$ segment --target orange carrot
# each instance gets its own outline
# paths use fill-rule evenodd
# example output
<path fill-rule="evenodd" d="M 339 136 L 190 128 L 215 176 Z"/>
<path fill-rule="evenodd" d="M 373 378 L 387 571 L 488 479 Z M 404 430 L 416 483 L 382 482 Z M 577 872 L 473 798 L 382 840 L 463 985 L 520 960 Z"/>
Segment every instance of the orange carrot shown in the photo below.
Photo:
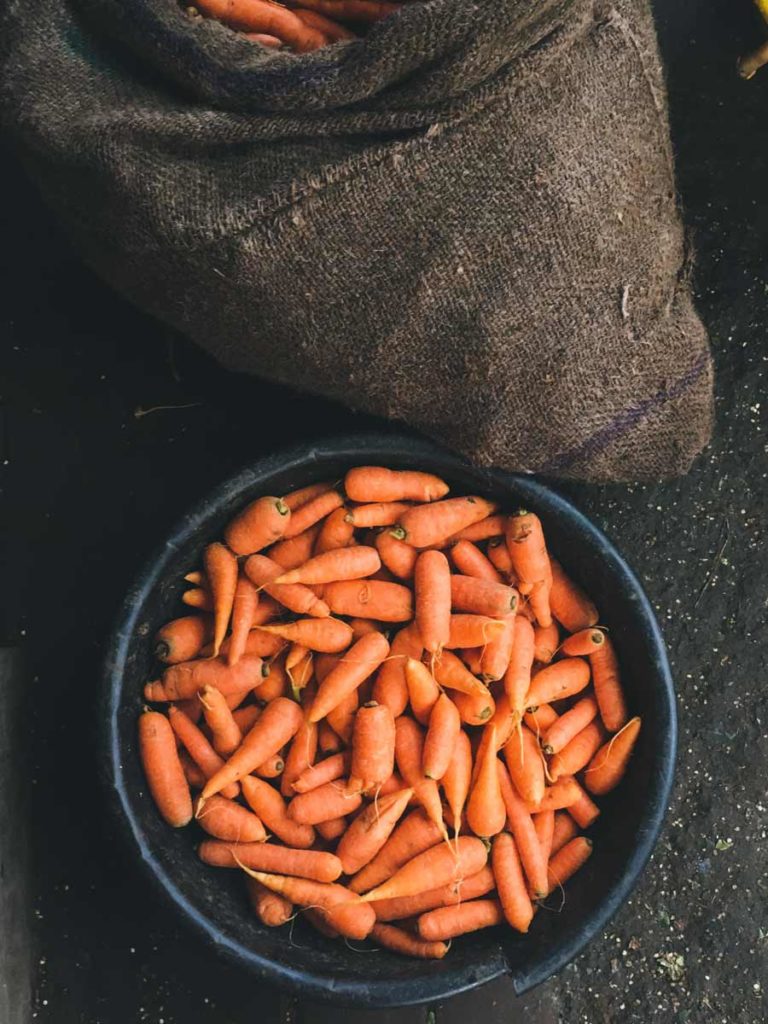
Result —
<path fill-rule="evenodd" d="M 480 693 L 468 694 L 461 692 L 456 692 L 451 695 L 463 722 L 468 725 L 484 725 L 491 719 L 495 710 L 495 702 L 489 692 L 485 695 Z"/>
<path fill-rule="evenodd" d="M 396 524 L 399 518 L 410 506 L 404 502 L 380 502 L 361 505 L 346 511 L 346 521 L 355 528 L 371 528 L 387 526 Z"/>
<path fill-rule="evenodd" d="M 549 598 L 552 613 L 570 634 L 595 625 L 598 621 L 598 612 L 595 606 L 582 590 L 569 578 L 556 560 L 550 558 L 552 575 L 552 580 Z"/>
<path fill-rule="evenodd" d="M 285 763 L 281 753 L 272 755 L 255 769 L 255 774 L 262 779 L 273 779 L 278 777 L 282 774 Z"/>
<path fill-rule="evenodd" d="M 485 730 L 476 758 L 476 769 L 468 802 L 466 816 L 468 825 L 476 835 L 484 837 L 494 836 L 503 830 L 507 815 L 500 788 L 497 761 L 496 727 L 491 723 Z"/>
<path fill-rule="evenodd" d="M 423 773 L 429 779 L 440 780 L 445 774 L 450 764 L 461 727 L 460 715 L 454 703 L 443 693 L 439 697 L 431 711 L 423 748 Z"/>
<path fill-rule="evenodd" d="M 440 657 L 434 660 L 433 670 L 435 678 L 440 685 L 446 688 L 482 698 L 487 698 L 489 706 L 492 702 L 488 688 L 479 680 L 470 673 L 458 657 L 449 651 L 443 651 Z"/>
<path fill-rule="evenodd" d="M 449 538 L 449 543 L 455 544 L 465 540 L 471 542 L 475 542 L 493 538 L 500 538 L 504 536 L 506 524 L 506 516 L 495 514 L 478 521 L 463 529 Z"/>
<path fill-rule="evenodd" d="M 276 584 L 272 581 L 283 573 L 282 567 L 265 556 L 256 554 L 249 557 L 245 563 L 244 569 L 247 576 L 257 587 L 265 589 L 269 595 L 290 610 L 298 614 L 307 614 L 319 618 L 327 617 L 330 613 L 327 603 L 323 601 L 309 588 L 301 584 Z"/>
<path fill-rule="evenodd" d="M 217 795 L 209 799 L 197 820 L 201 827 L 210 835 L 219 839 L 237 843 L 260 843 L 265 841 L 267 837 L 263 824 L 257 816 L 236 802 Z"/>
<path fill-rule="evenodd" d="M 547 627 L 539 625 L 534 630 L 534 659 L 539 662 L 548 664 L 552 659 L 558 649 L 559 641 L 559 631 L 557 623 L 553 622 Z"/>
<path fill-rule="evenodd" d="M 340 663 L 340 655 L 331 653 L 318 653 L 315 657 L 314 667 L 315 669 L 315 675 L 318 685 L 322 683 L 336 666 Z"/>
<path fill-rule="evenodd" d="M 288 623 L 267 625 L 259 627 L 264 631 L 302 645 L 314 651 L 333 653 L 345 650 L 352 641 L 352 631 L 348 624 L 336 617 L 298 619 Z"/>
<path fill-rule="evenodd" d="M 317 524 L 291 538 L 281 541 L 270 547 L 266 553 L 270 560 L 286 570 L 295 568 L 305 563 L 312 555 L 322 524 Z"/>
<path fill-rule="evenodd" d="M 291 518 L 283 536 L 288 539 L 302 533 L 310 527 L 317 523 L 343 504 L 343 499 L 337 491 L 327 491 L 315 497 L 300 506 L 291 514 Z"/>
<path fill-rule="evenodd" d="M 495 837 L 492 847 L 492 865 L 500 902 L 506 922 L 516 930 L 526 934 L 533 918 L 533 908 L 524 876 L 518 851 L 513 837 L 509 833 L 503 832 Z"/>
<path fill-rule="evenodd" d="M 348 621 L 353 631 L 354 638 L 357 639 L 364 635 L 375 632 L 380 632 L 381 628 L 379 623 L 372 619 L 368 618 L 353 617 Z"/>
<path fill-rule="evenodd" d="M 375 548 L 359 545 L 329 550 L 316 555 L 303 565 L 280 575 L 274 582 L 286 584 L 299 583 L 307 585 L 323 584 L 341 580 L 357 580 L 375 573 L 381 566 L 380 558 Z"/>
<path fill-rule="evenodd" d="M 484 647 L 481 658 L 481 667 L 482 677 L 485 682 L 501 680 L 505 675 L 510 663 L 515 634 L 514 625 L 516 616 L 514 612 L 499 619 L 504 625 L 504 629 Z"/>
<path fill-rule="evenodd" d="M 326 721 L 321 721 L 318 726 L 318 745 L 320 749 L 324 754 L 335 753 L 341 751 L 344 745 L 342 741 Z"/>
<path fill-rule="evenodd" d="M 352 752 L 349 784 L 353 791 L 357 789 L 363 793 L 378 789 L 391 776 L 394 769 L 395 749 L 395 722 L 391 710 L 385 705 L 380 705 L 375 702 L 371 702 L 358 710 L 355 717 L 351 744 Z"/>
<path fill-rule="evenodd" d="M 324 883 L 333 883 L 341 875 L 341 863 L 334 854 L 318 851 L 292 849 L 267 843 L 235 843 L 213 840 L 205 840 L 198 849 L 198 855 L 203 862 L 211 866 L 229 868 L 245 867 L 259 871 L 279 871 L 287 875 L 294 875 Z"/>
<path fill-rule="evenodd" d="M 360 793 L 346 793 L 346 782 L 340 780 L 331 782 L 294 797 L 289 804 L 288 813 L 291 819 L 301 824 L 312 825 L 343 816 L 356 811 L 363 801 Z"/>
<path fill-rule="evenodd" d="M 503 693 L 496 702 L 496 710 L 489 724 L 493 724 L 496 728 L 497 744 L 497 748 L 500 749 L 505 745 L 512 735 L 517 725 L 519 720 L 513 712 L 507 695 Z"/>
<path fill-rule="evenodd" d="M 545 780 L 543 760 L 537 739 L 526 726 L 521 725 L 519 730 L 514 733 L 504 747 L 504 756 L 510 776 L 520 796 L 529 803 L 538 804 L 544 796 Z"/>
<path fill-rule="evenodd" d="M 549 810 L 557 810 L 569 808 L 579 800 L 581 789 L 576 780 L 568 776 L 563 776 L 545 789 L 543 797 L 537 802 L 529 801 L 527 805 L 531 813 L 538 813 Z"/>
<path fill-rule="evenodd" d="M 188 573 L 184 576 L 184 580 L 197 586 L 203 587 L 206 586 L 205 576 L 202 571 L 196 570 Z"/>
<path fill-rule="evenodd" d="M 225 540 L 230 549 L 237 555 L 249 555 L 259 551 L 282 538 L 291 519 L 291 511 L 279 498 L 267 496 L 258 499 L 251 503 L 229 523 L 225 531 Z"/>
<path fill-rule="evenodd" d="M 487 645 L 504 631 L 504 623 L 499 620 L 487 616 L 471 614 L 451 614 L 450 619 L 450 627 L 449 636 L 445 645 L 448 649 L 479 647 Z"/>
<path fill-rule="evenodd" d="M 385 529 L 376 536 L 374 543 L 384 566 L 395 576 L 401 579 L 412 579 L 418 555 L 418 551 L 404 540 L 405 531 L 395 526 L 392 530 Z"/>
<path fill-rule="evenodd" d="M 600 809 L 591 799 L 588 793 L 579 785 L 579 797 L 577 801 L 570 805 L 567 809 L 569 814 L 581 828 L 588 828 L 596 819 L 600 813 Z"/>
<path fill-rule="evenodd" d="M 458 734 L 450 762 L 441 782 L 447 803 L 452 815 L 454 824 L 454 835 L 458 836 L 461 824 L 463 810 L 469 793 L 472 773 L 472 750 L 468 735 L 462 729 Z"/>
<path fill-rule="evenodd" d="M 191 820 L 193 811 L 190 791 L 177 750 L 175 736 L 167 718 L 159 712 L 145 710 L 139 717 L 139 747 L 142 764 L 151 795 L 163 819 L 174 828 L 183 827 Z"/>
<path fill-rule="evenodd" d="M 233 717 L 242 734 L 248 732 L 260 715 L 262 709 L 256 705 L 248 705 L 232 711 Z"/>
<path fill-rule="evenodd" d="M 565 844 L 578 835 L 578 827 L 569 811 L 562 810 L 554 812 L 554 823 L 550 853 L 550 857 L 559 851 Z"/>
<path fill-rule="evenodd" d="M 167 664 L 175 664 L 196 658 L 211 635 L 212 627 L 210 617 L 201 615 L 191 615 L 175 619 L 164 626 L 156 633 L 154 653 L 159 660 Z"/>
<path fill-rule="evenodd" d="M 295 700 L 300 701 L 302 693 L 313 678 L 313 654 L 301 645 L 292 645 L 293 653 L 304 652 L 299 662 L 293 662 L 289 669 L 290 651 L 285 663 L 286 671 L 291 684 L 292 694 Z"/>
<path fill-rule="evenodd" d="M 345 816 L 340 817 L 317 823 L 316 828 L 317 834 L 328 842 L 335 842 L 345 833 L 348 827 L 348 822 Z"/>
<path fill-rule="evenodd" d="M 478 676 L 481 674 L 482 666 L 482 656 L 484 648 L 479 647 L 475 648 L 469 648 L 459 649 L 458 656 L 473 675 Z"/>
<path fill-rule="evenodd" d="M 250 731 L 246 734 L 240 747 L 225 764 L 208 782 L 202 793 L 203 800 L 218 792 L 231 783 L 239 780 L 251 772 L 279 750 L 293 737 L 300 727 L 303 719 L 300 707 L 293 701 L 283 697 L 278 697 L 269 704 Z"/>
<path fill-rule="evenodd" d="M 501 761 L 497 761 L 500 786 L 507 813 L 508 826 L 515 840 L 516 846 L 531 892 L 535 898 L 542 898 L 548 892 L 547 873 L 547 860 L 542 849 L 533 819 L 524 802 L 513 785 L 508 773 Z"/>
<path fill-rule="evenodd" d="M 580 771 L 588 765 L 601 746 L 604 738 L 602 726 L 593 720 L 571 739 L 562 750 L 551 758 L 549 772 L 552 779 L 556 780 L 563 776 L 573 775 Z"/>
<path fill-rule="evenodd" d="M 542 746 L 546 754 L 556 754 L 565 748 L 568 743 L 594 720 L 598 712 L 597 704 L 594 698 L 590 696 L 581 699 L 571 708 L 558 718 L 543 732 L 542 741 Z"/>
<path fill-rule="evenodd" d="M 424 737 L 421 728 L 412 719 L 401 717 L 395 721 L 395 756 L 398 769 L 407 786 L 413 789 L 415 798 L 424 808 L 429 816 L 439 827 L 444 837 L 446 835 L 442 814 L 442 808 L 437 784 L 434 780 L 426 777 L 423 770 L 423 751 Z"/>
<path fill-rule="evenodd" d="M 542 600 L 537 602 L 541 607 L 533 607 L 540 625 L 549 627 L 551 620 L 549 609 L 549 591 L 551 587 L 552 571 L 540 520 L 534 513 L 521 510 L 508 519 L 505 535 L 513 571 L 518 581 L 518 588 L 521 593 L 531 595 L 532 603 L 534 590 L 543 591 Z"/>
<path fill-rule="evenodd" d="M 387 705 L 395 718 L 402 714 L 408 704 L 408 689 L 405 674 L 405 663 L 408 658 L 421 659 L 423 652 L 423 645 L 415 625 L 412 623 L 399 631 L 392 640 L 389 656 L 379 670 L 374 684 L 373 697 L 378 703 Z"/>
<path fill-rule="evenodd" d="M 516 610 L 518 603 L 517 591 L 503 583 L 466 575 L 452 575 L 451 580 L 451 599 L 453 608 L 460 611 L 493 617 L 506 615 Z"/>
<path fill-rule="evenodd" d="M 641 726 L 641 717 L 634 717 L 602 747 L 594 755 L 585 774 L 585 785 L 593 794 L 603 795 L 615 788 L 624 776 L 628 762 L 634 748 Z"/>
<path fill-rule="evenodd" d="M 407 511 L 400 517 L 399 524 L 406 532 L 406 539 L 409 544 L 419 548 L 427 547 L 441 543 L 460 530 L 492 514 L 496 510 L 496 505 L 480 497 L 468 496 L 437 501 L 431 504 L 415 506 Z"/>
<path fill-rule="evenodd" d="M 246 876 L 247 889 L 252 907 L 262 924 L 268 927 L 278 927 L 288 922 L 293 915 L 293 904 L 278 894 L 272 892 L 255 880 Z"/>
<path fill-rule="evenodd" d="M 334 731 L 341 739 L 345 745 L 349 746 L 351 742 L 355 718 L 359 705 L 358 690 L 352 690 L 332 709 L 328 711 L 325 719 Z"/>
<path fill-rule="evenodd" d="M 304 793 L 341 778 L 347 775 L 349 770 L 351 755 L 350 751 L 344 751 L 332 755 L 304 769 L 300 776 L 292 784 L 292 790 L 296 793 Z"/>
<path fill-rule="evenodd" d="M 601 630 L 590 627 L 569 636 L 563 643 L 561 647 L 562 654 L 573 656 L 587 656 L 595 653 L 604 645 L 605 635 Z"/>
<path fill-rule="evenodd" d="M 423 810 L 415 810 L 402 820 L 379 852 L 349 883 L 351 889 L 359 894 L 374 888 L 389 878 L 404 865 L 420 854 L 438 844 L 443 838 L 440 828 L 426 816 Z"/>
<path fill-rule="evenodd" d="M 176 737 L 188 752 L 190 756 L 209 780 L 219 771 L 224 764 L 223 760 L 215 751 L 202 731 L 185 715 L 172 704 L 169 710 L 169 722 Z M 229 783 L 220 790 L 225 798 L 233 798 L 237 796 L 239 791 L 238 787 Z"/>
<path fill-rule="evenodd" d="M 439 908 L 422 915 L 418 922 L 419 935 L 426 941 L 446 941 L 463 934 L 500 924 L 505 920 L 500 901 L 493 899 L 480 899 L 470 901 L 457 906 Z"/>
<path fill-rule="evenodd" d="M 257 655 L 262 658 L 272 658 L 281 651 L 285 645 L 284 641 L 263 631 L 261 627 L 250 629 L 246 637 L 243 653 Z M 230 641 L 230 636 L 224 640 L 219 653 L 226 658 L 229 665 Z M 200 653 L 205 657 L 211 657 L 213 649 L 211 644 Z"/>
<path fill-rule="evenodd" d="M 438 845 L 419 854 L 402 866 L 387 880 L 361 897 L 366 902 L 387 898 L 400 897 L 417 894 L 428 887 L 434 888 L 452 882 L 457 882 L 470 877 L 482 869 L 487 861 L 487 848 L 480 839 L 470 836 L 459 836 L 455 843 Z"/>
<path fill-rule="evenodd" d="M 302 908 L 302 916 L 313 928 L 329 939 L 336 939 L 340 938 L 339 932 L 331 926 L 323 915 L 323 911 L 310 907 Z"/>
<path fill-rule="evenodd" d="M 348 511 L 343 505 L 333 511 L 322 523 L 313 549 L 315 556 L 339 549 L 343 549 L 354 542 L 354 527 L 350 525 L 346 518 Z M 295 565 L 294 570 L 300 567 Z"/>
<path fill-rule="evenodd" d="M 580 692 L 590 683 L 590 668 L 588 662 L 580 658 L 565 658 L 542 669 L 533 676 L 525 701 L 526 707 L 538 706 L 566 698 Z"/>
<path fill-rule="evenodd" d="M 401 789 L 405 788 L 403 780 L 397 772 L 393 771 L 389 778 L 379 787 L 377 795 L 380 797 L 387 796 Z M 411 799 L 411 803 L 415 802 Z"/>
<path fill-rule="evenodd" d="M 555 811 L 543 811 L 533 815 L 533 822 L 537 834 L 544 858 L 548 861 L 550 856 L 554 832 Z"/>
<path fill-rule="evenodd" d="M 318 911 L 325 923 L 331 925 L 334 930 L 351 939 L 362 940 L 367 937 L 375 923 L 375 912 L 348 889 L 336 883 L 320 883 L 308 879 L 262 872 L 246 869 L 248 873 L 274 892 L 279 893 L 297 905 L 311 907 Z"/>
<path fill-rule="evenodd" d="M 310 485 L 291 492 L 281 498 L 283 502 L 292 512 L 316 498 L 332 490 L 334 485 L 328 482 L 323 482 Z"/>
<path fill-rule="evenodd" d="M 288 846 L 297 849 L 305 849 L 311 847 L 315 839 L 315 833 L 311 826 L 295 822 L 288 814 L 286 802 L 278 791 L 267 782 L 251 775 L 247 775 L 241 781 L 243 796 L 248 804 L 269 830 Z"/>
<path fill-rule="evenodd" d="M 226 546 L 220 543 L 213 543 L 205 549 L 203 557 L 205 570 L 213 601 L 214 615 L 213 657 L 217 656 L 229 625 L 238 575 L 238 566 L 236 558 Z"/>
<path fill-rule="evenodd" d="M 212 745 L 215 751 L 223 757 L 228 757 L 236 750 L 242 740 L 242 732 L 226 702 L 226 698 L 214 687 L 206 686 L 200 691 L 199 698 L 202 705 L 204 717 L 212 735 Z"/>
<path fill-rule="evenodd" d="M 403 470 L 392 470 L 381 467 L 364 466 L 351 469 L 345 477 L 344 486 L 347 495 L 351 500 L 363 503 L 405 501 L 432 502 L 448 493 L 449 486 L 439 478 L 427 473 Z"/>
<path fill-rule="evenodd" d="M 475 544 L 468 540 L 461 539 L 451 548 L 451 558 L 458 573 L 468 578 L 479 579 L 494 583 L 503 584 L 501 575 L 490 561 Z M 475 608 L 463 608 L 460 610 L 475 611 Z M 459 607 L 456 602 L 454 597 L 454 607 Z M 483 608 L 482 613 L 488 614 Z"/>
<path fill-rule="evenodd" d="M 460 882 L 453 882 L 410 896 L 374 901 L 372 903 L 378 921 L 390 921 L 413 917 L 438 907 L 454 905 L 486 895 L 495 889 L 495 881 L 491 867 L 487 865 L 478 872 Z"/>
<path fill-rule="evenodd" d="M 548 870 L 549 876 L 549 888 L 550 892 L 566 883 L 571 876 L 583 865 L 592 853 L 592 842 L 585 837 L 578 837 L 571 840 L 554 855 L 550 861 Z"/>
<path fill-rule="evenodd" d="M 178 752 L 185 778 L 191 789 L 201 790 L 205 784 L 206 778 L 204 774 L 197 764 L 193 761 L 185 749 L 181 748 Z"/>
<path fill-rule="evenodd" d="M 254 691 L 254 696 L 258 702 L 267 704 L 279 697 L 287 696 L 287 675 L 282 659 L 273 660 L 269 662 L 270 671 L 267 677 Z"/>
<path fill-rule="evenodd" d="M 440 688 L 426 665 L 414 658 L 405 658 L 405 677 L 408 690 L 408 698 L 415 718 L 423 725 L 428 725 L 431 713 L 441 694 Z"/>
<path fill-rule="evenodd" d="M 249 633 L 254 623 L 254 618 L 259 602 L 259 596 L 258 592 L 249 579 L 241 577 L 237 580 L 232 607 L 232 630 L 227 655 L 227 660 L 230 665 L 236 664 L 245 651 Z"/>
<path fill-rule="evenodd" d="M 281 794 L 287 798 L 292 797 L 296 791 L 294 785 L 302 775 L 306 771 L 311 767 L 315 759 L 317 750 L 317 725 L 310 722 L 305 718 L 293 739 L 286 759 L 281 781 Z"/>
<path fill-rule="evenodd" d="M 380 945 L 393 951 L 416 958 L 425 959 L 441 959 L 447 954 L 449 947 L 447 943 L 441 942 L 430 942 L 418 939 L 408 932 L 395 926 L 381 923 L 377 923 L 372 929 L 369 937 Z"/>
<path fill-rule="evenodd" d="M 541 706 L 530 708 L 526 711 L 523 719 L 525 723 L 538 738 L 556 722 L 557 722 L 559 717 L 556 711 L 549 705 L 541 705 Z"/>
<path fill-rule="evenodd" d="M 413 601 L 411 591 L 401 584 L 372 580 L 346 580 L 329 583 L 323 588 L 323 598 L 333 613 L 356 617 L 364 616 L 386 622 L 404 622 L 413 618 Z"/>
<path fill-rule="evenodd" d="M 351 693 L 380 666 L 389 653 L 389 645 L 382 633 L 371 633 L 362 637 L 353 644 L 330 674 L 321 681 L 315 698 L 309 711 L 309 721 L 319 722 Z"/>
<path fill-rule="evenodd" d="M 355 817 L 340 840 L 336 853 L 340 860 L 344 874 L 351 875 L 362 869 L 383 847 L 405 810 L 414 790 L 406 788 L 370 804 Z"/>
<path fill-rule="evenodd" d="M 512 563 L 506 543 L 505 539 L 492 539 L 489 543 L 487 549 L 487 556 L 489 560 L 499 573 L 503 579 L 511 583 L 514 578 L 514 574 Z"/>
<path fill-rule="evenodd" d="M 425 649 L 430 653 L 438 653 L 448 641 L 450 633 L 451 609 L 451 576 L 449 563 L 445 555 L 438 551 L 424 551 L 418 557 L 414 573 L 415 609 L 415 621 Z"/>
<path fill-rule="evenodd" d="M 611 640 L 606 636 L 602 645 L 588 657 L 592 670 L 595 695 L 604 725 L 609 732 L 616 732 L 624 726 L 629 718 L 619 674 L 618 660 Z"/>
<path fill-rule="evenodd" d="M 213 612 L 213 601 L 209 590 L 201 588 L 192 588 L 185 591 L 182 595 L 182 602 L 191 607 L 208 612 Z"/>

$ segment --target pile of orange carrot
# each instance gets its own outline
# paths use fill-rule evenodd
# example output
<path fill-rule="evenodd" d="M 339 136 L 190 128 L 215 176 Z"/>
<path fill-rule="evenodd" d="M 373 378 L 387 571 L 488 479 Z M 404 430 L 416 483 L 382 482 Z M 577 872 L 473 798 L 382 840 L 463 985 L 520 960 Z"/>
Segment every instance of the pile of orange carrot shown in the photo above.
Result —
<path fill-rule="evenodd" d="M 187 12 L 196 17 L 203 16 L 212 18 L 241 33 L 254 43 L 272 49 L 289 49 L 297 53 L 305 53 L 339 42 L 353 40 L 364 34 L 371 25 L 397 11 L 403 3 L 389 0 L 286 0 L 285 4 L 272 0 L 195 0 L 195 7 L 187 7 Z"/>
<path fill-rule="evenodd" d="M 181 828 L 194 820 L 207 835 L 198 850 L 206 865 L 243 871 L 254 911 L 266 926 L 282 925 L 299 912 L 326 936 L 365 939 L 413 957 L 442 958 L 452 937 L 503 922 L 525 933 L 542 901 L 564 899 L 563 886 L 591 855 L 592 843 L 583 833 L 601 812 L 594 799 L 612 790 L 622 778 L 640 729 L 640 718 L 629 718 L 614 648 L 592 602 L 549 554 L 539 517 L 524 509 L 508 514 L 480 496 L 448 496 L 448 484 L 428 473 L 357 466 L 338 484 L 323 482 L 281 497 L 265 496 L 247 505 L 204 552 L 201 568 L 188 574 L 183 600 L 191 613 L 167 623 L 156 636 L 156 655 L 165 666 L 160 678 L 147 684 L 139 725 L 140 749 L 149 788 L 167 824 Z"/>

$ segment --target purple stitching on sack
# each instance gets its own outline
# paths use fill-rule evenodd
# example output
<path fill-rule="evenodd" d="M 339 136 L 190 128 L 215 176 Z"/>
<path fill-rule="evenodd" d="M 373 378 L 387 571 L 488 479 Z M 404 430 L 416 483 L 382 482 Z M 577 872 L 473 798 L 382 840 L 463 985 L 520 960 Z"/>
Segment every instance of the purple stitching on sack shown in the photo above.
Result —
<path fill-rule="evenodd" d="M 656 394 L 619 414 L 585 441 L 573 448 L 554 457 L 537 471 L 543 473 L 555 473 L 564 469 L 573 463 L 595 455 L 624 434 L 635 427 L 653 411 L 666 402 L 678 398 L 694 384 L 709 365 L 709 353 L 705 351 L 687 372 L 670 387 L 660 389 Z"/>

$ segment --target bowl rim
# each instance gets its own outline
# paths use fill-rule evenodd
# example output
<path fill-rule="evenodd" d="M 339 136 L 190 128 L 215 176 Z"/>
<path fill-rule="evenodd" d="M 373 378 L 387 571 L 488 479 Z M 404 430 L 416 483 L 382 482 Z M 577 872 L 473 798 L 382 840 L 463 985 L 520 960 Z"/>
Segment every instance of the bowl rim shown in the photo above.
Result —
<path fill-rule="evenodd" d="M 122 603 L 109 638 L 103 665 L 99 728 L 105 745 L 102 774 L 113 797 L 112 806 L 120 830 L 139 850 L 144 868 L 157 887 L 197 932 L 232 958 L 266 980 L 305 998 L 351 1006 L 380 1008 L 413 1005 L 451 997 L 507 973 L 518 996 L 552 976 L 578 955 L 625 902 L 647 864 L 660 833 L 673 787 L 677 741 L 677 711 L 673 681 L 658 620 L 636 575 L 608 537 L 567 499 L 533 476 L 475 466 L 435 443 L 405 435 L 363 433 L 330 437 L 314 444 L 294 445 L 258 459 L 205 495 L 179 520 L 169 536 L 144 563 Z M 528 971 L 511 970 L 501 948 L 481 965 L 458 967 L 455 972 L 395 981 L 349 981 L 311 974 L 268 959 L 220 930 L 184 896 L 156 856 L 132 806 L 122 764 L 118 720 L 126 659 L 144 601 L 158 583 L 170 558 L 233 497 L 265 476 L 333 458 L 385 462 L 394 456 L 417 459 L 421 456 L 440 460 L 448 473 L 452 467 L 487 477 L 489 485 L 508 487 L 522 494 L 533 509 L 565 515 L 577 529 L 586 533 L 621 585 L 632 593 L 654 667 L 654 680 L 660 690 L 662 727 L 650 796 L 638 827 L 640 838 L 623 870 L 600 904 L 568 941 L 559 942 Z"/>

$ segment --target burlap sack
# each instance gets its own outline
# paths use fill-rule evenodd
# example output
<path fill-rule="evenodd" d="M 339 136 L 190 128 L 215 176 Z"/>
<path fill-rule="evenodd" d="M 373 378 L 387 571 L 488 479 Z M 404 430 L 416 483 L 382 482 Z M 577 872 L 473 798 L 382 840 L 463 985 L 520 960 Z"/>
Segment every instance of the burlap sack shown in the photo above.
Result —
<path fill-rule="evenodd" d="M 684 234 L 676 204 L 664 88 L 647 0 L 415 0 L 361 40 L 301 56 L 265 51 L 217 23 L 190 20 L 172 0 L 12 0 L 3 17 L 3 112 L 30 169 L 92 266 L 135 302 L 188 334 L 225 364 L 407 422 L 482 463 L 596 480 L 658 477 L 684 471 L 709 437 L 712 416 L 711 367 L 705 333 L 691 305 Z"/>

